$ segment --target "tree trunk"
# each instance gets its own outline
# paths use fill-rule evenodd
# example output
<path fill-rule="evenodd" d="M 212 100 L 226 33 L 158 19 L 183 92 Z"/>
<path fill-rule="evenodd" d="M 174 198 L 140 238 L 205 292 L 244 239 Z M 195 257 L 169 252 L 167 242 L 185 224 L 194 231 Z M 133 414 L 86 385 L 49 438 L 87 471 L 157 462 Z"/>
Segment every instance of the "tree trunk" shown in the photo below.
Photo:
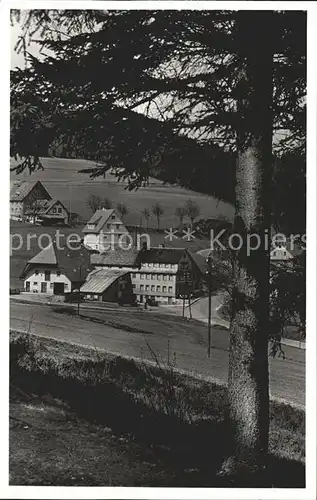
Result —
<path fill-rule="evenodd" d="M 241 119 L 237 132 L 236 200 L 235 212 L 234 232 L 241 236 L 231 240 L 234 247 L 242 246 L 235 251 L 234 267 L 233 316 L 230 331 L 228 395 L 231 438 L 230 459 L 224 464 L 223 473 L 227 467 L 230 473 L 237 474 L 238 481 L 243 482 L 245 475 L 255 471 L 254 477 L 260 477 L 265 465 L 268 448 L 269 416 L 268 341 L 269 299 L 269 251 L 268 244 L 271 213 L 270 202 L 272 170 L 272 63 L 273 59 L 270 40 L 271 12 L 241 12 L 237 14 L 238 49 L 241 56 L 241 68 L 238 92 L 238 115 Z M 253 247 L 260 238 L 259 249 L 248 252 L 247 243 L 249 237 Z"/>

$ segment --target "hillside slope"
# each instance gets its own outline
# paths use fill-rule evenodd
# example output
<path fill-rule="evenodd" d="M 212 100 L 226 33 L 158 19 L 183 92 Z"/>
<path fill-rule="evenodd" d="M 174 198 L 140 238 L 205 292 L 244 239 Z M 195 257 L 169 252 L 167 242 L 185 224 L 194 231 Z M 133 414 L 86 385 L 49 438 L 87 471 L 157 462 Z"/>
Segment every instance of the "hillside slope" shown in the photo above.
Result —
<path fill-rule="evenodd" d="M 90 179 L 88 175 L 77 173 L 82 169 L 95 166 L 94 162 L 80 159 L 50 158 L 43 158 L 44 170 L 37 171 L 30 176 L 27 172 L 17 176 L 14 172 L 11 172 L 11 179 L 32 179 L 44 182 L 52 196 L 61 200 L 70 210 L 79 214 L 84 221 L 91 217 L 91 212 L 86 203 L 87 197 L 92 193 L 111 199 L 114 203 L 123 202 L 127 205 L 129 212 L 124 220 L 127 225 L 136 225 L 140 224 L 141 211 L 145 208 L 151 209 L 152 204 L 159 202 L 165 211 L 161 221 L 161 228 L 175 227 L 179 222 L 175 215 L 175 209 L 183 204 L 189 198 L 195 200 L 199 205 L 202 217 L 216 218 L 221 215 L 231 218 L 233 214 L 233 208 L 229 203 L 219 202 L 213 197 L 194 192 L 175 185 L 165 185 L 159 180 L 151 178 L 147 187 L 140 188 L 136 191 L 127 191 L 127 182 L 118 182 L 114 176 L 109 173 L 104 177 L 96 179 Z M 156 221 L 152 215 L 148 226 L 156 228 Z M 13 167 L 17 164 L 12 158 L 9 166 Z"/>

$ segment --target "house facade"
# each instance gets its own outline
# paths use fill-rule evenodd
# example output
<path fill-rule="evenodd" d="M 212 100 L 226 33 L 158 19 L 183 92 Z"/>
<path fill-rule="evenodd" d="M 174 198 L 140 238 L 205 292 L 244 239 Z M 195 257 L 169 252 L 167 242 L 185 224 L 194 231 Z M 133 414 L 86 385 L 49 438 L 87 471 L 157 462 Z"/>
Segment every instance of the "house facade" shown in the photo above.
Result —
<path fill-rule="evenodd" d="M 24 283 L 24 291 L 28 292 L 46 294 L 62 295 L 80 287 L 84 283 L 87 276 L 93 269 L 90 263 L 90 255 L 84 247 L 77 250 L 61 249 L 57 248 L 56 244 L 53 243 L 42 250 L 36 255 L 28 261 L 20 277 Z"/>
<path fill-rule="evenodd" d="M 69 218 L 69 212 L 61 201 L 54 199 L 49 200 L 42 200 L 37 202 L 35 206 L 25 208 L 25 219 L 31 222 L 34 222 L 34 219 L 40 221 L 46 225 L 55 224 L 61 223 L 65 225 L 68 224 Z"/>
<path fill-rule="evenodd" d="M 20 220 L 25 218 L 25 212 L 35 203 L 39 201 L 49 201 L 53 199 L 44 186 L 40 181 L 31 182 L 27 181 L 10 181 L 10 218 L 14 220 Z"/>
<path fill-rule="evenodd" d="M 113 247 L 121 243 L 123 246 L 127 246 L 131 240 L 130 234 L 117 213 L 114 209 L 102 209 L 96 211 L 83 229 L 84 237 L 84 245 L 88 248 L 102 252 L 104 252 Z"/>

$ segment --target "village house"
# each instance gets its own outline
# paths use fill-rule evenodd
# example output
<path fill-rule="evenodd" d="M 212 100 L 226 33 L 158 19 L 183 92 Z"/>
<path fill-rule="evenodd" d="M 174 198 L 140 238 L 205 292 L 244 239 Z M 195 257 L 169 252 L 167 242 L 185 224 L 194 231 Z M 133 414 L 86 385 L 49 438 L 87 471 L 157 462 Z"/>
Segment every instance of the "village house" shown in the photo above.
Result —
<path fill-rule="evenodd" d="M 25 218 L 25 214 L 26 210 L 30 210 L 32 206 L 36 203 L 40 201 L 49 201 L 53 199 L 44 186 L 40 181 L 10 181 L 10 218 L 13 220 L 21 220 Z"/>
<path fill-rule="evenodd" d="M 12 181 L 10 187 L 10 218 L 13 220 L 21 220 L 33 223 L 37 222 L 46 224 L 47 225 L 61 223 L 66 225 L 69 220 L 69 213 L 67 209 L 61 201 L 53 198 L 52 197 L 44 186 L 41 181 L 30 182 L 22 181 Z"/>
<path fill-rule="evenodd" d="M 114 209 L 101 209 L 96 211 L 89 221 L 87 223 L 83 230 L 84 236 L 84 245 L 88 248 L 102 252 L 112 247 L 121 243 L 125 246 L 129 243 L 129 240 L 125 242 L 125 238 L 131 239 L 130 234 L 117 213 Z"/>
<path fill-rule="evenodd" d="M 25 212 L 26 219 L 34 222 L 34 218 L 45 225 L 61 224 L 66 225 L 69 221 L 69 213 L 63 203 L 59 200 L 50 199 L 52 200 L 41 200 L 37 202 L 35 206 L 30 208 L 26 207 Z"/>
<path fill-rule="evenodd" d="M 66 248 L 58 248 L 54 241 L 49 245 L 28 261 L 20 277 L 24 282 L 24 291 L 29 292 L 47 294 L 62 295 L 78 288 L 84 283 L 87 276 L 93 269 L 90 260 L 90 253 L 84 248 L 73 250 Z"/>
<path fill-rule="evenodd" d="M 270 253 L 270 260 L 273 262 L 285 262 L 293 260 L 294 256 L 293 255 L 287 248 L 285 245 L 279 245 L 272 248 L 272 249 Z"/>
<path fill-rule="evenodd" d="M 147 299 L 166 304 L 174 304 L 179 302 L 182 295 L 188 291 L 184 288 L 189 286 L 191 290 L 199 290 L 201 286 L 202 272 L 194 256 L 187 249 L 181 248 L 173 248 L 157 247 L 148 249 L 146 247 L 138 251 L 134 249 L 129 250 L 125 250 L 117 248 L 104 253 L 91 255 L 91 262 L 97 269 L 122 270 L 129 271 L 131 275 L 132 288 L 138 302 L 143 302 Z"/>

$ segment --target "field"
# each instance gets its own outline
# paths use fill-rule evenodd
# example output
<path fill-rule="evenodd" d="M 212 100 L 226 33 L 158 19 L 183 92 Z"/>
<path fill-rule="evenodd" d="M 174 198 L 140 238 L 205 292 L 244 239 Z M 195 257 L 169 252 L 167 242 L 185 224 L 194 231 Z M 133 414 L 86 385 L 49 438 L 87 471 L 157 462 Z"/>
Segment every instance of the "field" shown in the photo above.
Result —
<path fill-rule="evenodd" d="M 33 173 L 31 176 L 26 172 L 18 176 L 12 171 L 11 179 L 41 180 L 53 197 L 60 199 L 71 211 L 79 214 L 85 222 L 90 218 L 91 212 L 86 203 L 87 198 L 91 193 L 111 199 L 113 203 L 123 202 L 127 205 L 129 212 L 123 221 L 128 225 L 134 226 L 140 224 L 141 211 L 145 208 L 151 209 L 152 205 L 157 202 L 161 204 L 164 210 L 161 222 L 161 228 L 174 227 L 179 222 L 175 215 L 175 209 L 183 204 L 189 198 L 195 200 L 199 205 L 202 217 L 216 218 L 220 216 L 233 217 L 233 206 L 219 201 L 212 197 L 193 192 L 175 185 L 165 185 L 152 177 L 149 182 L 149 186 L 132 192 L 125 189 L 128 185 L 124 182 L 118 182 L 114 176 L 108 173 L 103 177 L 93 180 L 86 174 L 79 174 L 79 170 L 95 166 L 94 162 L 83 160 L 52 158 L 44 158 L 43 162 L 44 170 Z M 149 227 L 156 228 L 156 221 L 152 216 L 149 222 Z M 16 164 L 12 159 L 11 168 Z"/>

